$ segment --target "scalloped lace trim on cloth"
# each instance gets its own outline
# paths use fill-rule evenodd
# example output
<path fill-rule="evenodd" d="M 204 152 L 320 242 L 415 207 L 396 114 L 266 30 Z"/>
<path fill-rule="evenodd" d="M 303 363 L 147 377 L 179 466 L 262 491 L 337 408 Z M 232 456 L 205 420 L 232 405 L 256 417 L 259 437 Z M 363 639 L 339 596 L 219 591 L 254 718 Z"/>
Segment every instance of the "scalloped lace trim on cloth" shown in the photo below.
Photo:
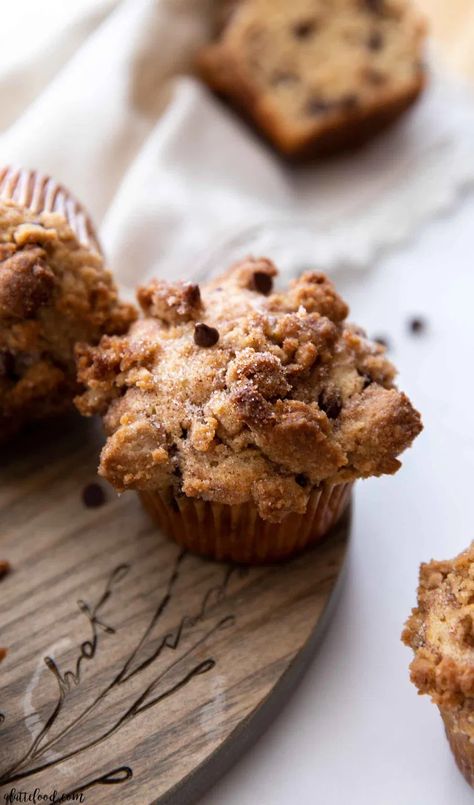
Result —
<path fill-rule="evenodd" d="M 362 151 L 312 166 L 291 168 L 196 80 L 187 76 L 197 49 L 209 34 L 213 0 L 77 0 L 73 20 L 63 14 L 53 26 L 47 14 L 35 17 L 34 47 L 27 46 L 20 62 L 0 61 L 0 148 L 3 160 L 39 169 L 67 185 L 83 201 L 99 224 L 107 255 L 117 277 L 128 290 L 150 276 L 194 276 L 220 269 L 233 259 L 250 252 L 272 255 L 288 273 L 312 265 L 330 271 L 341 266 L 363 267 L 419 230 L 426 220 L 451 208 L 458 198 L 474 186 L 474 96 L 461 82 L 433 70 L 430 84 L 423 98 L 400 122 Z"/>
<path fill-rule="evenodd" d="M 363 268 L 418 232 L 428 219 L 452 209 L 456 202 L 474 187 L 474 96 L 460 81 L 435 73 L 423 99 L 398 124 L 360 152 L 330 160 L 326 165 L 292 168 L 284 164 L 230 112 L 191 79 L 181 79 L 166 114 L 125 179 L 105 222 L 105 237 L 124 282 L 133 282 L 128 264 L 145 240 L 149 243 L 148 254 L 152 254 L 151 242 L 155 237 L 156 250 L 150 266 L 142 265 L 140 274 L 204 276 L 249 253 L 271 255 L 288 274 L 312 265 L 330 272 L 340 267 Z M 129 214 L 126 200 L 131 198 L 141 201 L 145 222 L 153 214 L 154 237 L 135 209 Z"/>

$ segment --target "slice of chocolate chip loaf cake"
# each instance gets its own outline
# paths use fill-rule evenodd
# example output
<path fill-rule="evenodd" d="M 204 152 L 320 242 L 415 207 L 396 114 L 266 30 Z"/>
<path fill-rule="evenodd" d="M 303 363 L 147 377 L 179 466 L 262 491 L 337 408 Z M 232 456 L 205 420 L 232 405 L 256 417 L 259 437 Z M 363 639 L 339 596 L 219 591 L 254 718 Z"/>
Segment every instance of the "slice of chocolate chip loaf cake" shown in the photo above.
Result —
<path fill-rule="evenodd" d="M 369 342 L 361 329 L 347 322 L 348 308 L 328 279 L 318 271 L 306 271 L 285 290 L 272 290 L 277 269 L 269 259 L 248 257 L 200 287 L 189 283 L 154 280 L 136 293 L 142 314 L 125 335 L 102 337 L 99 346 L 77 345 L 79 381 L 86 390 L 75 402 L 83 415 L 101 414 L 107 436 L 98 471 L 119 491 L 135 489 L 156 524 L 189 551 L 219 559 L 253 564 L 286 559 L 326 536 L 344 514 L 355 479 L 394 473 L 400 468 L 399 456 L 422 430 L 421 417 L 395 383 L 395 369 L 386 358 L 383 346 Z"/>
<path fill-rule="evenodd" d="M 359 144 L 392 121 L 416 99 L 424 85 L 425 75 L 421 60 L 425 30 L 424 21 L 408 0 L 292 0 L 240 0 L 229 5 L 227 15 L 216 40 L 201 51 L 198 58 L 198 69 L 209 85 L 243 112 L 283 154 L 296 157 L 330 152 Z"/>

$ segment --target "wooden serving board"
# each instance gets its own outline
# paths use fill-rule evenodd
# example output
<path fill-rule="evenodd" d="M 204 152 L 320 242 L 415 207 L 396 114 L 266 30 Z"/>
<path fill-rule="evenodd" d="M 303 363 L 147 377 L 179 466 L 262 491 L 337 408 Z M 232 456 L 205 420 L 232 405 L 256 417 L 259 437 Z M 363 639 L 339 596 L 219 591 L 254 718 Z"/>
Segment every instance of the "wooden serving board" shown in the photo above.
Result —
<path fill-rule="evenodd" d="M 261 731 L 285 699 L 310 658 L 327 619 L 345 558 L 350 516 L 323 544 L 285 565 L 249 569 L 205 561 L 185 553 L 153 527 L 133 493 L 118 497 L 104 485 L 105 504 L 88 509 L 81 498 L 84 487 L 93 481 L 102 437 L 96 424 L 72 418 L 39 428 L 2 452 L 0 472 L 0 559 L 9 559 L 13 571 L 0 582 L 0 644 L 9 650 L 0 667 L 0 798 L 12 791 L 70 794 L 74 792 L 86 803 L 189 803 L 199 796 Z"/>

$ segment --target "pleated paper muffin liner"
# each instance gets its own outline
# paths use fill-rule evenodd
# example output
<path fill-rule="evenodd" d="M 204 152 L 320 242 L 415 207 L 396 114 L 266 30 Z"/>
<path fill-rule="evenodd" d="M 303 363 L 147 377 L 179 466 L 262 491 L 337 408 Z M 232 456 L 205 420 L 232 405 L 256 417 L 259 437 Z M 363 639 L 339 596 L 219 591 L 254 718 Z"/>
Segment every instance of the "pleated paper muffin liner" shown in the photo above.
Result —
<path fill-rule="evenodd" d="M 139 493 L 144 506 L 158 526 L 179 544 L 193 553 L 219 560 L 250 564 L 258 564 L 284 560 L 300 552 L 307 547 L 322 539 L 341 517 L 349 501 L 352 483 L 344 483 L 336 485 L 322 485 L 311 493 L 305 514 L 290 513 L 280 524 L 261 519 L 254 503 L 250 502 L 232 506 L 182 496 L 174 496 L 172 491 L 145 491 Z"/>
<path fill-rule="evenodd" d="M 439 709 L 445 726 L 446 733 L 456 764 L 470 786 L 474 787 L 474 744 L 471 740 L 470 736 L 460 728 L 457 722 L 456 715 L 448 711 L 444 711 Z"/>
<path fill-rule="evenodd" d="M 101 253 L 101 248 L 92 222 L 86 210 L 67 189 L 52 178 L 37 171 L 21 168 L 7 166 L 0 169 L 0 201 L 10 201 L 18 206 L 37 214 L 46 213 L 56 213 L 61 215 L 67 222 L 82 245 Z"/>

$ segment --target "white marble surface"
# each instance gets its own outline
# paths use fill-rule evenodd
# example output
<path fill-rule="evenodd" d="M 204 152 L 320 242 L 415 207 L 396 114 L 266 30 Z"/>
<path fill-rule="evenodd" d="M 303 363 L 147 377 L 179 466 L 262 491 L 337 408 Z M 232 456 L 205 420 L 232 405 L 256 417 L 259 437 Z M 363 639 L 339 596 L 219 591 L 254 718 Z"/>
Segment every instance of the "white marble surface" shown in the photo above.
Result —
<path fill-rule="evenodd" d="M 203 800 L 208 805 L 347 805 L 462 805 L 472 803 L 474 795 L 454 765 L 437 710 L 426 697 L 418 697 L 407 676 L 411 652 L 399 642 L 402 626 L 415 602 L 418 566 L 423 559 L 452 557 L 474 538 L 472 507 L 474 468 L 474 315 L 474 198 L 469 198 L 449 219 L 432 222 L 412 243 L 364 274 L 339 275 L 337 285 L 351 304 L 353 319 L 366 326 L 370 335 L 387 334 L 392 345 L 391 355 L 401 371 L 400 383 L 423 414 L 425 431 L 407 454 L 398 476 L 359 483 L 356 494 L 355 518 L 347 581 L 330 628 L 310 669 L 276 721 L 255 746 Z M 428 331 L 415 337 L 406 330 L 411 314 L 427 317 Z"/>

